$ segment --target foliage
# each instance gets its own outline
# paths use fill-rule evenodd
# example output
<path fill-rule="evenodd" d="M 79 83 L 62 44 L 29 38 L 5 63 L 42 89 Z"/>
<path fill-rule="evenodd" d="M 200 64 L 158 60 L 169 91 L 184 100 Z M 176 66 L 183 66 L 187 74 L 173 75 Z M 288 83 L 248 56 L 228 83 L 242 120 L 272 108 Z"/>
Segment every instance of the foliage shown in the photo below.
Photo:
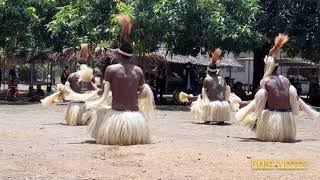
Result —
<path fill-rule="evenodd" d="M 75 47 L 84 41 L 89 42 L 93 47 L 97 45 L 110 46 L 117 46 L 117 39 L 120 29 L 115 20 L 115 15 L 122 13 L 130 15 L 133 19 L 132 41 L 138 54 L 142 54 L 154 51 L 163 45 L 172 53 L 188 55 L 196 55 L 200 52 L 207 53 L 217 47 L 238 52 L 270 46 L 276 34 L 282 32 L 289 33 L 290 41 L 285 49 L 289 55 L 293 56 L 299 53 L 304 57 L 313 60 L 318 60 L 320 52 L 319 48 L 320 42 L 319 20 L 320 16 L 320 2 L 313 0 L 304 1 L 296 0 L 279 1 L 275 0 L 142 0 L 113 1 L 109 0 L 0 0 L 0 48 L 8 52 L 51 49 L 59 51 L 66 47 Z"/>

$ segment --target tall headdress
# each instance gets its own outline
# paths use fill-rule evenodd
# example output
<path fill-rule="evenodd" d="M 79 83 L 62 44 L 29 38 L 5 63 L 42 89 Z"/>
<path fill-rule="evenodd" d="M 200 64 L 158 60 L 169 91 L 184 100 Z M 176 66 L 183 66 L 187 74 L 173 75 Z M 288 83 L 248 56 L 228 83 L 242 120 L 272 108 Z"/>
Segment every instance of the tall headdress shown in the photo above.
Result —
<path fill-rule="evenodd" d="M 118 23 L 121 25 L 122 31 L 121 29 L 120 42 L 120 47 L 118 50 L 119 53 L 125 56 L 130 57 L 133 55 L 133 49 L 130 43 L 129 39 L 131 31 L 132 25 L 131 19 L 129 16 L 121 14 L 117 16 Z"/>
<path fill-rule="evenodd" d="M 279 52 L 279 51 L 288 40 L 288 36 L 280 33 L 275 39 L 275 43 L 273 47 L 271 48 L 269 52 L 269 56 L 266 56 L 264 60 L 265 64 L 265 67 L 264 78 L 270 76 L 273 72 L 276 66 L 279 66 L 279 64 L 274 56 L 275 53 Z"/>
<path fill-rule="evenodd" d="M 219 70 L 216 64 L 220 56 L 222 51 L 220 50 L 222 49 L 218 48 L 213 52 L 212 53 L 211 62 L 207 68 L 207 71 L 213 73 L 218 73 L 219 71 Z"/>
<path fill-rule="evenodd" d="M 82 64 L 86 64 L 89 58 L 89 47 L 88 43 L 81 43 L 80 48 L 79 58 L 79 62 Z"/>

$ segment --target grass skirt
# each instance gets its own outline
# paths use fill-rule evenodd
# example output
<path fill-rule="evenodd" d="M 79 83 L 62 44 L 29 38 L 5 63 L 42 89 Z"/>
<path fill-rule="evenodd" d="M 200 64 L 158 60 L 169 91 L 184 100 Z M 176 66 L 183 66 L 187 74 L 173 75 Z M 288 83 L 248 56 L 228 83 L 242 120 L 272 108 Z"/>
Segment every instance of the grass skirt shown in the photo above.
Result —
<path fill-rule="evenodd" d="M 84 103 L 74 102 L 70 102 L 67 108 L 65 115 L 65 120 L 67 124 L 71 126 L 84 125 L 87 123 L 87 119 L 82 117 L 84 116 L 83 115 L 86 111 L 85 105 Z"/>
<path fill-rule="evenodd" d="M 191 106 L 191 111 L 196 119 L 205 122 L 221 122 L 230 121 L 231 108 L 230 104 L 226 101 L 212 101 L 212 102 L 201 100 L 200 96 L 199 98 L 198 96 L 198 100 L 192 103 Z"/>
<path fill-rule="evenodd" d="M 280 142 L 293 142 L 295 139 L 296 133 L 296 129 L 295 120 L 292 112 L 279 112 L 273 111 L 263 110 L 261 120 L 257 121 L 256 134 L 257 138 L 263 141 Z"/>
<path fill-rule="evenodd" d="M 147 125 L 143 114 L 139 111 L 135 112 L 127 111 L 117 111 L 110 109 L 101 108 L 96 110 L 92 119 L 89 125 L 89 132 L 94 139 L 95 139 L 98 144 L 119 145 L 129 145 L 142 144 L 146 144 L 150 143 L 150 137 L 149 130 Z"/>

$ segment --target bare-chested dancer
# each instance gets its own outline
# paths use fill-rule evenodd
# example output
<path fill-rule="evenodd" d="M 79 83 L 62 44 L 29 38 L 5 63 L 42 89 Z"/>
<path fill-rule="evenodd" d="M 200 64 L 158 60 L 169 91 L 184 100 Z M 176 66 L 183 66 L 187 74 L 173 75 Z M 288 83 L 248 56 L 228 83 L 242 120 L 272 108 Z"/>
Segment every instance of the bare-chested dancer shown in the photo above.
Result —
<path fill-rule="evenodd" d="M 79 54 L 78 61 L 78 62 L 82 64 L 79 68 L 80 68 L 78 71 L 69 75 L 67 81 L 65 85 L 69 90 L 69 94 L 74 92 L 74 94 L 82 94 L 94 91 L 98 89 L 94 83 L 90 81 L 93 77 L 93 70 L 85 65 L 88 60 L 89 56 L 89 49 L 88 44 L 82 42 L 81 47 Z M 85 101 L 75 98 L 76 99 L 71 98 L 67 109 L 65 115 L 65 120 L 67 124 L 72 126 L 81 125 L 86 125 L 88 120 L 88 118 L 84 116 L 84 113 L 86 113 Z"/>
<path fill-rule="evenodd" d="M 287 42 L 288 38 L 286 35 L 280 34 L 275 40 L 275 46 L 271 49 L 269 54 L 265 59 L 266 67 L 264 77 L 260 83 L 260 89 L 257 93 L 254 100 L 238 112 L 236 117 L 247 125 L 256 132 L 257 138 L 263 141 L 292 142 L 295 140 L 296 132 L 296 126 L 294 117 L 301 109 L 309 114 L 312 118 L 319 118 L 319 113 L 315 111 L 301 100 L 298 96 L 295 88 L 292 86 L 287 78 L 277 73 L 279 63 L 278 63 L 274 56 L 279 52 L 282 46 Z"/>
<path fill-rule="evenodd" d="M 142 69 L 132 64 L 130 60 L 134 51 L 129 41 L 129 35 L 131 28 L 131 21 L 129 17 L 124 15 L 121 15 L 117 17 L 122 26 L 121 43 L 120 48 L 117 52 L 118 56 L 118 64 L 111 65 L 106 68 L 104 80 L 104 91 L 101 99 L 96 102 L 88 103 L 89 108 L 98 108 L 107 104 L 109 91 L 112 91 L 112 100 L 111 109 L 103 109 L 97 110 L 97 114 L 92 120 L 89 126 L 89 131 L 92 137 L 100 144 L 113 144 L 122 145 L 145 144 L 150 142 L 150 136 L 146 120 L 150 119 L 150 114 L 153 110 L 154 105 L 152 92 L 149 86 L 145 84 L 144 77 Z"/>
<path fill-rule="evenodd" d="M 217 67 L 216 63 L 219 58 L 221 53 L 221 49 L 216 49 L 212 56 L 212 61 L 209 65 L 207 69 L 207 75 L 203 82 L 202 92 L 201 96 L 195 97 L 189 97 L 188 100 L 191 101 L 197 100 L 191 104 L 191 111 L 194 115 L 196 119 L 200 120 L 206 123 L 214 122 L 223 123 L 230 120 L 231 108 L 229 100 L 230 100 L 230 87 L 226 85 L 224 79 L 218 75 L 219 71 L 218 67 Z M 239 109 L 239 103 L 242 99 L 239 99 L 238 104 Z"/>
<path fill-rule="evenodd" d="M 65 120 L 67 124 L 73 126 L 82 125 L 86 125 L 88 122 L 88 117 L 83 116 L 86 111 L 85 102 L 81 100 L 70 100 L 70 102 L 67 108 L 65 115 Z M 98 89 L 95 84 L 89 81 L 82 80 L 78 79 L 80 78 L 79 72 L 75 72 L 70 74 L 67 80 L 66 86 L 69 86 L 71 90 L 77 93 L 81 94 L 96 90 Z"/>

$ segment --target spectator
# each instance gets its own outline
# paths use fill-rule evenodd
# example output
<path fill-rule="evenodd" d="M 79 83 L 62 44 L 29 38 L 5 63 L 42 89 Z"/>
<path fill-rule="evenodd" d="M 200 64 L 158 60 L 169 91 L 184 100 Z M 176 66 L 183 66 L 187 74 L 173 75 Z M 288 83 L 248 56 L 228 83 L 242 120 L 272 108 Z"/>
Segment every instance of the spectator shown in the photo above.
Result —
<path fill-rule="evenodd" d="M 52 87 L 51 86 L 47 86 L 47 90 L 45 94 L 45 96 L 49 96 L 53 94 Z"/>
<path fill-rule="evenodd" d="M 166 86 L 166 81 L 167 77 L 165 65 L 162 63 L 153 71 L 155 71 L 156 79 L 156 87 L 155 92 L 156 92 L 155 96 L 157 99 L 157 95 L 159 92 L 160 98 L 159 96 L 160 101 L 163 101 L 163 94 L 165 90 Z"/>
<path fill-rule="evenodd" d="M 0 67 L 0 89 L 1 91 L 2 79 L 2 69 Z"/>
<path fill-rule="evenodd" d="M 67 80 L 69 75 L 68 66 L 65 66 L 65 67 L 62 73 L 61 78 L 61 83 L 64 84 L 65 84 Z"/>
<path fill-rule="evenodd" d="M 237 96 L 241 98 L 241 100 L 248 101 L 249 99 L 249 98 L 243 88 L 243 84 L 240 82 L 236 82 L 234 86 L 234 92 Z"/>
<path fill-rule="evenodd" d="M 316 106 L 320 106 L 320 87 L 318 83 L 313 83 L 309 92 L 310 92 L 309 100 L 311 104 L 311 105 Z"/>
<path fill-rule="evenodd" d="M 9 79 L 10 83 L 14 83 L 18 77 L 16 70 L 16 66 L 13 64 L 12 64 L 9 71 Z"/>
<path fill-rule="evenodd" d="M 44 99 L 45 94 L 41 87 L 41 85 L 37 85 L 36 93 L 36 97 L 37 96 L 42 99 L 43 97 Z"/>
<path fill-rule="evenodd" d="M 198 79 L 196 71 L 192 64 L 189 62 L 188 62 L 185 67 L 184 71 L 183 72 L 183 82 L 185 86 L 185 92 L 189 94 L 195 94 L 197 90 L 197 87 Z"/>
<path fill-rule="evenodd" d="M 298 96 L 299 95 L 301 95 L 302 90 L 301 83 L 299 81 L 295 81 L 295 79 L 294 78 L 290 78 L 289 80 L 291 85 L 292 85 L 296 88 Z"/>
<path fill-rule="evenodd" d="M 16 100 L 18 93 L 18 82 L 17 80 L 13 80 L 9 85 L 9 92 L 10 98 L 13 98 L 11 99 Z"/>
<path fill-rule="evenodd" d="M 28 91 L 27 96 L 29 99 L 34 97 L 36 93 L 32 85 L 30 85 Z"/>

